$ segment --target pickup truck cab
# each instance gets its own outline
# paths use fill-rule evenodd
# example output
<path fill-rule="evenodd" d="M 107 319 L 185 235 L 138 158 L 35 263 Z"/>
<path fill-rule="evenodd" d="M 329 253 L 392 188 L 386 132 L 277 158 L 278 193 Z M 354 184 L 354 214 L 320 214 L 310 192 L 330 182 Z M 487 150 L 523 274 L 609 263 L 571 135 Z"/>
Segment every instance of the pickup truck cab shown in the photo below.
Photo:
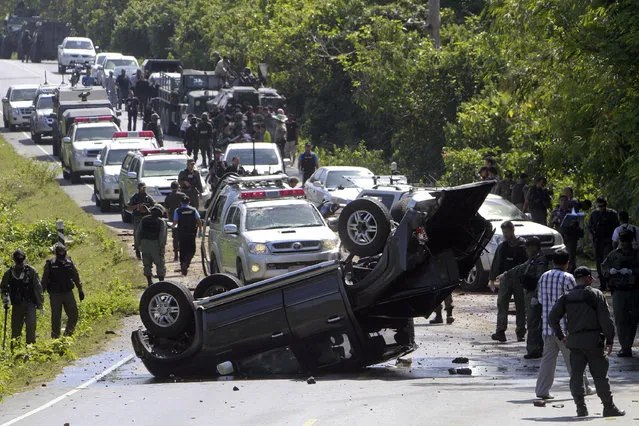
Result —
<path fill-rule="evenodd" d="M 96 85 L 100 85 L 103 86 L 104 78 L 108 73 L 105 74 L 104 70 L 106 61 L 115 58 L 119 58 L 123 56 L 121 53 L 109 52 L 102 52 L 97 55 L 94 64 L 92 64 L 91 69 L 91 75 L 94 77 Z"/>
<path fill-rule="evenodd" d="M 254 142 L 256 143 L 245 142 L 240 143 L 232 143 L 227 146 L 224 156 L 225 161 L 230 164 L 233 157 L 239 157 L 240 163 L 247 173 L 252 173 L 255 168 L 258 175 L 265 175 L 278 174 L 285 171 L 283 161 L 276 143 Z"/>
<path fill-rule="evenodd" d="M 14 131 L 17 127 L 28 126 L 30 122 L 31 114 L 33 110 L 33 103 L 38 89 L 38 85 L 13 85 L 8 88 L 5 97 L 2 98 L 2 108 L 4 127 Z"/>
<path fill-rule="evenodd" d="M 58 72 L 63 75 L 66 71 L 66 68 L 76 64 L 83 64 L 88 67 L 95 63 L 96 52 L 93 43 L 90 38 L 78 37 L 66 37 L 58 47 Z"/>
<path fill-rule="evenodd" d="M 81 175 L 93 175 L 95 170 L 94 160 L 96 159 L 104 147 L 106 143 L 110 142 L 114 133 L 120 131 L 118 125 L 114 123 L 112 116 L 102 116 L 98 117 L 78 117 L 71 126 L 68 136 L 63 138 L 60 157 L 63 170 L 63 178 L 70 179 L 72 183 L 81 183 Z"/>
<path fill-rule="evenodd" d="M 96 160 L 94 162 L 95 167 L 94 178 L 94 192 L 96 204 L 102 212 L 110 212 L 111 204 L 119 202 L 119 190 L 118 181 L 123 160 L 130 151 L 151 150 L 159 148 L 152 131 L 147 131 L 133 132 L 121 131 L 113 134 L 112 141 L 106 144 Z"/>
<path fill-rule="evenodd" d="M 241 283 L 248 283 L 276 276 L 325 261 L 338 259 L 338 240 L 314 205 L 302 198 L 305 192 L 300 188 L 289 188 L 285 183 L 286 175 L 263 177 L 227 177 L 219 187 L 204 218 L 208 229 L 208 243 L 206 248 L 208 269 L 209 273 L 224 272 L 237 276 Z"/>

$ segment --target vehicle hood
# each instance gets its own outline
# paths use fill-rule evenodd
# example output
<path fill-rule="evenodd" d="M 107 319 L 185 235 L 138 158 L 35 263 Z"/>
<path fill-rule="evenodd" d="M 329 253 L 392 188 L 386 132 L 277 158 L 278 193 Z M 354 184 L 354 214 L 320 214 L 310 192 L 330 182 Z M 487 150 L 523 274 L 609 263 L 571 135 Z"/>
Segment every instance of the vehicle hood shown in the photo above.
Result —
<path fill-rule="evenodd" d="M 166 175 L 168 176 L 150 177 L 141 177 L 140 181 L 145 183 L 149 187 L 165 188 L 170 186 L 172 181 L 177 181 L 177 176 L 173 175 Z"/>
<path fill-rule="evenodd" d="M 73 146 L 78 149 L 93 149 L 102 148 L 111 140 L 98 140 L 94 141 L 75 141 L 73 142 Z"/>
<path fill-rule="evenodd" d="M 46 108 L 48 109 L 37 109 L 36 112 L 38 116 L 42 116 L 47 117 L 53 113 L 53 109 Z"/>
<path fill-rule="evenodd" d="M 121 165 L 109 165 L 103 167 L 104 169 L 104 174 L 107 175 L 114 175 L 119 176 L 120 171 L 121 169 Z"/>
<path fill-rule="evenodd" d="M 331 198 L 336 198 L 340 200 L 343 200 L 345 204 L 357 198 L 359 194 L 364 188 L 345 188 L 343 189 L 328 189 L 328 193 Z"/>
<path fill-rule="evenodd" d="M 10 107 L 13 108 L 29 108 L 33 106 L 33 102 L 31 101 L 11 101 L 10 103 Z"/>
<path fill-rule="evenodd" d="M 326 226 L 317 227 L 297 228 L 287 228 L 267 230 L 248 231 L 241 233 L 248 242 L 261 243 L 271 243 L 291 241 L 292 242 L 298 241 L 323 240 L 336 239 L 335 233 Z"/>
<path fill-rule="evenodd" d="M 515 234 L 519 237 L 527 237 L 552 234 L 553 235 L 559 233 L 553 229 L 541 224 L 528 220 L 514 220 L 512 221 L 515 226 Z M 498 222 L 496 221 L 491 221 L 495 229 L 495 237 L 502 236 L 503 234 L 501 229 L 501 225 L 503 221 Z"/>
<path fill-rule="evenodd" d="M 95 52 L 93 50 L 83 49 L 70 49 L 62 48 L 62 53 L 65 55 L 82 55 L 95 56 Z"/>

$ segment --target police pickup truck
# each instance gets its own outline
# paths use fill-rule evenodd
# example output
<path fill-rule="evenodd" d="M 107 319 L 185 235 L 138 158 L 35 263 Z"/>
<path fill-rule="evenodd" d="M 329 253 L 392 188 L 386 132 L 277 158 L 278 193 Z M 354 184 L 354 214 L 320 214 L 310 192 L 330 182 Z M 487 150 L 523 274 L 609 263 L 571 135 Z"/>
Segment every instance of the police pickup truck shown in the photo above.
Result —
<path fill-rule="evenodd" d="M 81 183 L 81 175 L 93 175 L 95 168 L 94 161 L 98 156 L 104 147 L 106 143 L 110 142 L 114 133 L 120 131 L 119 127 L 114 122 L 112 116 L 100 116 L 96 117 L 76 117 L 69 131 L 68 136 L 63 138 L 60 155 L 64 179 L 71 179 L 71 183 Z"/>
<path fill-rule="evenodd" d="M 129 132 L 125 131 L 113 133 L 112 141 L 106 144 L 96 160 L 94 162 L 95 167 L 94 180 L 94 193 L 96 205 L 103 212 L 109 212 L 112 203 L 117 203 L 119 199 L 119 190 L 118 181 L 123 160 L 130 151 L 148 150 L 157 149 L 158 147 L 152 131 Z"/>

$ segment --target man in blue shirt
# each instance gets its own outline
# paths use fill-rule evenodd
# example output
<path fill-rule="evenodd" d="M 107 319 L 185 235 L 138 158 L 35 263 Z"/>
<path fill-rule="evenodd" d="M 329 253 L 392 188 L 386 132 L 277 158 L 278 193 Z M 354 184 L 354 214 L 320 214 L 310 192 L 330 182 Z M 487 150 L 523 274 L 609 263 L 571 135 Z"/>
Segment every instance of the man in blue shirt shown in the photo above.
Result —
<path fill-rule="evenodd" d="M 305 143 L 305 151 L 299 156 L 298 161 L 298 167 L 299 171 L 303 176 L 303 182 L 304 184 L 319 167 L 319 161 L 318 157 L 315 153 L 311 151 L 312 146 L 310 142 Z"/>
<path fill-rule="evenodd" d="M 196 251 L 196 235 L 203 236 L 202 229 L 202 223 L 198 210 L 190 206 L 190 199 L 187 195 L 182 198 L 182 203 L 179 208 L 175 210 L 173 217 L 174 226 L 178 228 L 180 268 L 182 275 L 186 276 L 192 259 Z"/>

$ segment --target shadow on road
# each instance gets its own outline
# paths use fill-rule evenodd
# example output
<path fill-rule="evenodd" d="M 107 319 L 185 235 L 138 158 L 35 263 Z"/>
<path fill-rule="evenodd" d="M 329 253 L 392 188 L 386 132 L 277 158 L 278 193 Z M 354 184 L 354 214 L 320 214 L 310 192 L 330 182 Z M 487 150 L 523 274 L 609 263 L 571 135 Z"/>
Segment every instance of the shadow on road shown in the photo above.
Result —
<path fill-rule="evenodd" d="M 594 417 L 589 417 L 583 418 L 571 416 L 563 416 L 559 417 L 542 417 L 522 418 L 521 420 L 525 421 L 544 422 L 553 422 L 557 423 L 574 422 L 578 422 L 591 421 L 597 419 Z"/>

